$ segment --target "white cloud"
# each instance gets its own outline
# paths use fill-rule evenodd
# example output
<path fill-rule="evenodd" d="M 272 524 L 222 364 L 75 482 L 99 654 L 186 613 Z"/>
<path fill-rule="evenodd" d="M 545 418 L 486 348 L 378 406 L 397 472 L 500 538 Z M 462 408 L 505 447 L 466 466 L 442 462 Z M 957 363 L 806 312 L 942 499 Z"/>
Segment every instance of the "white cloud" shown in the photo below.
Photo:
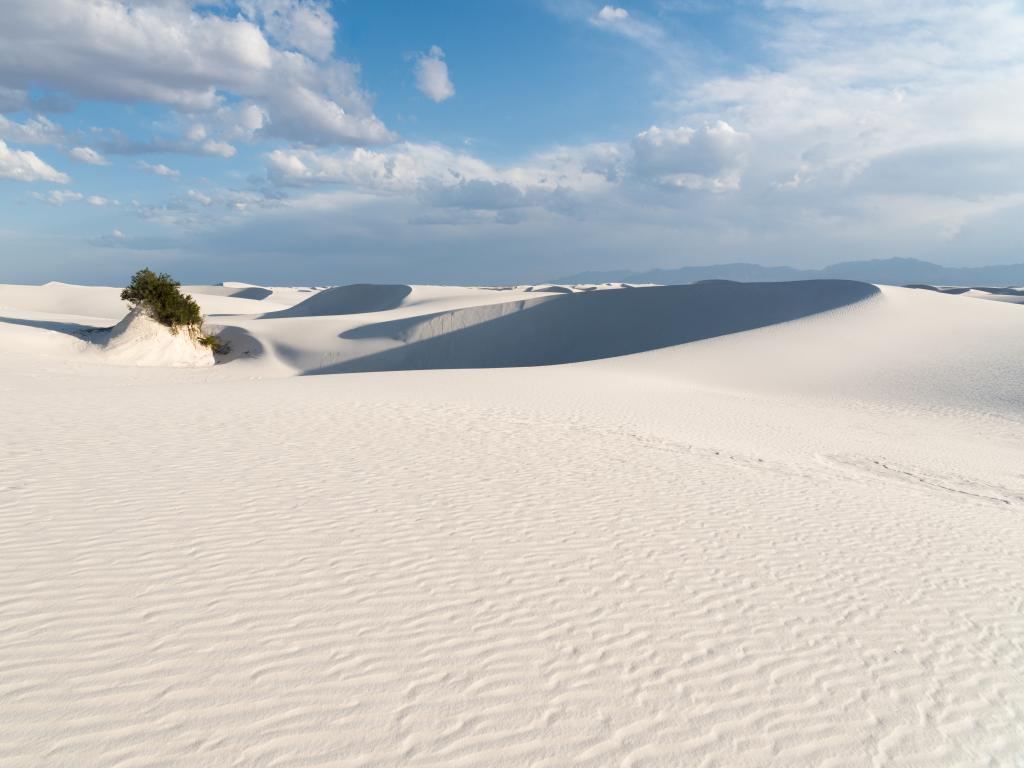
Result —
<path fill-rule="evenodd" d="M 372 112 L 369 98 L 359 86 L 357 67 L 331 57 L 334 23 L 325 3 L 311 0 L 255 0 L 239 3 L 243 14 L 232 16 L 204 10 L 204 4 L 190 0 L 149 0 L 129 3 L 125 0 L 51 0 L 47 3 L 19 2 L 6 4 L 0 32 L 0 80 L 15 90 L 39 84 L 86 98 L 157 102 L 191 112 L 215 109 L 227 93 L 258 103 L 267 113 L 266 134 L 313 143 L 370 143 L 388 141 L 393 136 Z"/>
<path fill-rule="evenodd" d="M 499 168 L 469 153 L 436 144 L 403 143 L 387 149 L 375 150 L 363 148 L 331 152 L 308 149 L 276 149 L 265 155 L 270 180 L 281 186 L 333 185 L 373 195 L 413 195 L 429 206 L 492 209 L 536 204 L 553 209 L 551 193 L 592 195 L 598 193 L 611 193 L 628 182 L 631 186 L 650 184 L 721 192 L 738 189 L 749 138 L 721 121 L 696 129 L 687 127 L 665 128 L 654 126 L 636 136 L 630 144 L 599 144 L 559 148 L 536 154 L 518 163 Z"/>
<path fill-rule="evenodd" d="M 597 15 L 597 19 L 603 22 L 613 22 L 625 20 L 629 17 L 628 11 L 622 8 L 616 7 L 610 5 L 606 5 L 601 8 Z"/>
<path fill-rule="evenodd" d="M 455 95 L 455 89 L 450 79 L 447 64 L 444 60 L 445 55 L 443 50 L 435 45 L 426 53 L 418 56 L 414 66 L 414 71 L 417 87 L 422 93 L 434 102 L 439 103 L 448 99 Z"/>
<path fill-rule="evenodd" d="M 550 254 L 574 254 L 578 267 L 622 265 L 623 253 L 636 254 L 637 266 L 678 263 L 684 250 L 709 261 L 734 259 L 783 262 L 898 255 L 943 259 L 1018 260 L 1024 210 L 1019 179 L 1024 177 L 1024 48 L 1024 17 L 1009 1 L 766 0 L 752 24 L 721 38 L 750 44 L 741 52 L 715 51 L 685 19 L 700 2 L 677 0 L 625 7 L 591 0 L 548 0 L 553 10 L 611 46 L 619 45 L 653 67 L 648 81 L 661 97 L 633 128 L 615 127 L 621 140 L 535 152 L 510 163 L 489 162 L 473 148 L 398 142 L 374 111 L 354 65 L 332 58 L 334 22 L 318 16 L 327 3 L 295 0 L 60 0 L 31 4 L 25 0 L 0 31 L 0 105 L 35 108 L 26 90 L 39 84 L 75 95 L 162 102 L 174 110 L 156 123 L 158 135 L 138 142 L 109 130 L 73 140 L 36 118 L 5 119 L 10 142 L 50 143 L 67 150 L 83 142 L 103 154 L 183 153 L 229 157 L 243 142 L 285 139 L 262 147 L 268 174 L 241 191 L 168 184 L 170 199 L 131 207 L 149 225 L 216 233 L 224 250 L 250 242 L 255 252 L 321 253 L 334 261 L 339 235 L 352 239 L 368 262 L 416 249 L 419 265 L 473 251 L 459 267 L 499 270 L 522 254 L 550 277 L 574 267 L 552 261 Z M 443 52 L 433 48 L 408 66 L 430 60 L 445 67 L 424 92 L 443 101 L 453 91 Z M 69 26 L 37 20 L 44 4 Z M 178 171 L 156 164 L 148 172 L 174 176 Z M 247 174 L 238 152 L 234 170 Z M 104 22 L 85 19 L 83 9 Z"/>
<path fill-rule="evenodd" d="M 320 184 L 335 185 L 363 195 L 415 200 L 429 208 L 460 209 L 470 211 L 507 212 L 501 216 L 504 223 L 519 221 L 506 213 L 512 209 L 533 208 L 575 217 L 585 212 L 584 198 L 612 189 L 621 164 L 620 149 L 612 145 L 596 145 L 574 148 L 561 148 L 532 156 L 521 164 L 498 168 L 469 154 L 438 145 L 405 143 L 386 150 L 357 149 L 332 153 L 309 150 L 274 150 L 266 155 L 269 176 L 276 184 L 294 186 Z M 479 218 L 452 217 L 445 215 L 439 223 L 478 222 Z M 420 216 L 420 221 L 438 223 L 437 216 Z"/>
<path fill-rule="evenodd" d="M 175 178 L 180 176 L 180 171 L 171 168 L 166 165 L 158 163 L 156 164 L 151 164 L 141 160 L 138 164 L 139 168 L 155 175 L 171 178 Z"/>
<path fill-rule="evenodd" d="M 684 109 L 712 110 L 754 136 L 789 144 L 787 156 L 803 158 L 805 174 L 826 167 L 845 166 L 852 177 L 878 157 L 925 146 L 950 143 L 1018 145 L 1024 143 L 1017 127 L 1024 118 L 1024 102 L 1018 96 L 1024 84 L 1024 49 L 1018 44 L 1024 33 L 1024 17 L 1006 2 L 990 1 L 912 3 L 856 2 L 849 0 L 793 0 L 772 3 L 779 8 L 797 7 L 805 13 L 784 20 L 769 45 L 781 61 L 774 71 L 755 70 L 740 76 L 712 78 L 691 90 Z"/>
<path fill-rule="evenodd" d="M 668 59 L 675 55 L 672 44 L 667 43 L 663 29 L 655 24 L 643 21 L 632 16 L 626 9 L 610 5 L 604 5 L 596 14 L 588 18 L 589 23 L 595 27 L 630 39 L 642 45 L 657 51 Z"/>
<path fill-rule="evenodd" d="M 53 205 L 62 206 L 66 203 L 73 202 L 83 202 L 95 207 L 103 207 L 113 205 L 118 205 L 117 201 L 98 195 L 91 195 L 87 196 L 75 191 L 69 190 L 52 190 L 46 193 L 33 193 L 33 197 L 43 202 Z"/>
<path fill-rule="evenodd" d="M 243 138 L 250 140 L 266 125 L 268 116 L 265 110 L 260 106 L 250 102 L 228 107 L 222 107 L 216 111 L 215 116 L 222 126 L 226 138 L 233 139 Z"/>
<path fill-rule="evenodd" d="M 286 47 L 309 55 L 317 59 L 327 59 L 333 51 L 336 24 L 330 12 L 328 3 L 315 0 L 241 0 L 238 5 L 248 17 L 262 24 L 272 38 Z"/>
<path fill-rule="evenodd" d="M 207 129 L 202 123 L 194 123 L 188 127 L 184 134 L 185 138 L 189 141 L 194 142 L 201 142 L 207 137 Z"/>
<path fill-rule="evenodd" d="M 197 190 L 191 189 L 186 193 L 188 197 L 193 200 L 204 206 L 210 206 L 214 201 L 211 197 Z"/>
<path fill-rule="evenodd" d="M 10 149 L 4 140 L 0 139 L 0 179 L 7 179 L 30 182 L 35 181 L 43 181 L 57 183 L 68 183 L 71 179 L 65 174 L 58 171 L 43 161 L 31 151 Z"/>
<path fill-rule="evenodd" d="M 694 189 L 705 189 L 718 192 L 739 188 L 742 168 L 745 163 L 749 136 L 738 132 L 726 122 L 718 121 L 696 129 L 684 126 L 676 128 L 663 128 L 653 126 L 637 135 L 632 142 L 633 156 L 632 171 L 640 177 L 654 180 L 664 185 Z"/>
<path fill-rule="evenodd" d="M 0 114 L 0 138 L 20 143 L 51 145 L 62 143 L 64 136 L 64 132 L 60 127 L 44 116 L 38 115 L 29 118 L 23 122 L 13 121 Z"/>
<path fill-rule="evenodd" d="M 106 154 L 133 155 L 156 154 L 181 154 L 199 156 L 231 158 L 237 153 L 236 147 L 226 141 L 213 139 L 197 140 L 192 139 L 200 133 L 192 127 L 187 130 L 184 138 L 157 136 L 142 141 L 130 138 L 115 130 L 110 132 L 107 138 L 100 139 L 97 143 Z"/>
<path fill-rule="evenodd" d="M 93 165 L 99 166 L 108 164 L 107 160 L 98 152 L 91 148 L 82 146 L 73 148 L 69 152 L 69 156 L 78 161 Z"/>
<path fill-rule="evenodd" d="M 319 152 L 312 150 L 274 150 L 265 156 L 272 179 L 281 184 L 302 185 L 314 183 L 338 184 L 377 194 L 385 194 L 415 191 L 427 178 L 454 184 L 466 178 L 497 178 L 497 172 L 488 164 L 468 154 L 454 151 L 439 145 L 404 143 L 391 149 L 373 150 L 362 148 L 337 152 Z"/>
<path fill-rule="evenodd" d="M 911 231 L 930 230 L 947 242 L 957 237 L 971 221 L 1004 211 L 1024 207 L 1024 193 L 1015 193 L 1000 195 L 986 195 L 970 198 L 936 195 L 865 195 L 856 202 L 865 217 L 877 222 L 879 226 L 889 231 Z"/>
<path fill-rule="evenodd" d="M 34 193 L 33 196 L 37 199 L 52 205 L 61 206 L 68 202 L 80 201 L 84 196 L 80 193 L 68 190 L 53 190 L 47 193 Z"/>
<path fill-rule="evenodd" d="M 236 148 L 230 144 L 222 141 L 208 140 L 201 144 L 200 149 L 203 154 L 228 158 L 233 157 L 236 153 Z"/>
<path fill-rule="evenodd" d="M 267 120 L 263 129 L 264 134 L 312 144 L 376 144 L 388 142 L 395 138 L 379 119 L 362 109 L 352 110 L 342 105 L 343 97 L 331 98 L 312 88 L 299 85 L 274 89 L 268 96 Z M 334 72 L 334 80 L 337 84 L 337 92 L 342 93 L 346 91 L 345 83 L 355 77 L 349 70 L 339 67 Z"/>
<path fill-rule="evenodd" d="M 214 105 L 217 87 L 253 87 L 274 63 L 273 50 L 257 26 L 243 20 L 196 14 L 182 2 L 154 2 L 130 4 L 116 0 L 52 0 L 46 3 L 18 2 L 5 5 L 5 22 L 0 29 L 0 73 L 14 82 L 42 82 L 89 97 L 162 102 L 190 108 L 207 108 Z"/>

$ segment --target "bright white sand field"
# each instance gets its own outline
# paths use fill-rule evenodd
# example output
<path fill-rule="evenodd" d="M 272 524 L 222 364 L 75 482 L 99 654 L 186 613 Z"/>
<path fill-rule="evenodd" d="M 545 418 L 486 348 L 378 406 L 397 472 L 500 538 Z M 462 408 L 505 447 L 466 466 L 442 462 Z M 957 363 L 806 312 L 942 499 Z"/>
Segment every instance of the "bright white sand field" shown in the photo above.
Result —
<path fill-rule="evenodd" d="M 1008 302 L 838 281 L 567 289 L 352 286 L 323 290 L 236 285 L 187 287 L 233 350 L 219 359 L 141 318 L 108 332 L 128 312 L 115 289 L 61 285 L 0 287 L 0 766 L 36 767 L 403 766 L 1024 766 L 1024 307 Z"/>

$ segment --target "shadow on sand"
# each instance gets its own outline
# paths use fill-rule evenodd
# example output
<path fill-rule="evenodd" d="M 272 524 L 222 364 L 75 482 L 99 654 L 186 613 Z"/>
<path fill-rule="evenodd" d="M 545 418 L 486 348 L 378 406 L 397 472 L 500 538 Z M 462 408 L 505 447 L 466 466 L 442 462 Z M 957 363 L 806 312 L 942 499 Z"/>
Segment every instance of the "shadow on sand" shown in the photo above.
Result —
<path fill-rule="evenodd" d="M 661 286 L 553 295 L 543 298 L 455 310 L 438 314 L 369 325 L 341 334 L 346 339 L 389 339 L 402 342 L 402 346 L 306 372 L 320 374 L 399 370 L 541 366 L 606 358 L 672 346 L 777 324 L 844 307 L 879 294 L 879 289 L 872 284 L 842 280 L 810 280 L 790 282 L 754 283 L 712 281 L 691 285 Z"/>
<path fill-rule="evenodd" d="M 262 314 L 261 319 L 280 318 L 309 317 L 366 313 L 384 311 L 397 308 L 412 291 L 411 286 L 398 284 L 394 285 L 354 284 L 327 289 L 288 309 Z"/>
<path fill-rule="evenodd" d="M 91 334 L 111 330 L 111 327 L 102 327 L 90 326 L 77 323 L 39 320 L 5 317 L 0 316 L 0 323 L 19 325 L 64 333 L 75 337 L 88 339 Z"/>

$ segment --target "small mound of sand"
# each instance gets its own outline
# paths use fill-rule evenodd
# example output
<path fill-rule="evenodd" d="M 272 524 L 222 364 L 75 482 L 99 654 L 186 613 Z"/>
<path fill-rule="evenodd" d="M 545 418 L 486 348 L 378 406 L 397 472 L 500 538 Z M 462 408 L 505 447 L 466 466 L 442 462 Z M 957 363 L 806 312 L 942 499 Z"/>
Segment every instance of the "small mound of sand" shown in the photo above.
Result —
<path fill-rule="evenodd" d="M 398 284 L 353 284 L 327 289 L 288 309 L 264 314 L 264 318 L 308 317 L 355 314 L 385 311 L 399 307 L 412 291 L 411 286 Z"/>
<path fill-rule="evenodd" d="M 184 329 L 174 333 L 167 327 L 151 318 L 136 307 L 111 329 L 102 347 L 102 353 L 107 361 L 121 365 L 165 367 L 207 367 L 215 364 L 212 350 L 204 346 Z"/>
<path fill-rule="evenodd" d="M 550 284 L 542 284 L 538 285 L 525 287 L 525 291 L 529 292 L 569 294 L 574 292 L 572 288 L 567 286 Z"/>

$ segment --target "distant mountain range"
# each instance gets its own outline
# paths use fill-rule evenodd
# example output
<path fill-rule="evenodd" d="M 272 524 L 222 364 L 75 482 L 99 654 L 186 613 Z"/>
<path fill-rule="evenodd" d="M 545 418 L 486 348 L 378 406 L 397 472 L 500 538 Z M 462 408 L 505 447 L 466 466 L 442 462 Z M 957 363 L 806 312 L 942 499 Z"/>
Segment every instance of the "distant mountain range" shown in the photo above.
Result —
<path fill-rule="evenodd" d="M 969 286 L 1024 286 L 1024 264 L 971 267 L 947 267 L 912 258 L 893 258 L 889 259 L 842 262 L 819 269 L 800 269 L 789 267 L 767 267 L 750 263 L 737 263 L 639 271 L 620 270 L 583 272 L 561 278 L 555 282 L 562 284 L 617 282 L 675 284 L 685 284 L 704 280 L 723 279 L 744 282 L 769 282 L 808 279 L 847 279 L 892 285 L 921 284 Z"/>

